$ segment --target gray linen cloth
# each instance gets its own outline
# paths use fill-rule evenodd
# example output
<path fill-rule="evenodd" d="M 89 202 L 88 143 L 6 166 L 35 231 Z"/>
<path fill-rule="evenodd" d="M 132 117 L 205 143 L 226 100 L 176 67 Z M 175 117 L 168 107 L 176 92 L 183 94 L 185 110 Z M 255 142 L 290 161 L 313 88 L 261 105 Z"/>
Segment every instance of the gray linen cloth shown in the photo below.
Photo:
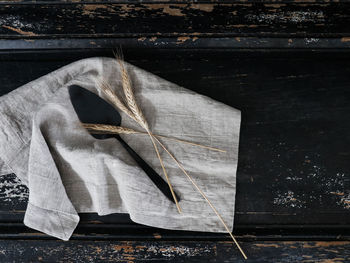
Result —
<path fill-rule="evenodd" d="M 116 139 L 96 140 L 82 127 L 71 104 L 67 87 L 74 84 L 79 85 L 107 99 L 101 91 L 96 88 L 96 79 L 102 77 L 113 86 L 117 94 L 121 94 L 120 69 L 115 59 L 98 57 L 81 60 L 63 67 L 0 97 L 0 174 L 15 173 L 29 189 L 29 200 L 24 219 L 24 225 L 63 240 L 69 240 L 79 221 L 78 213 L 89 212 L 96 212 L 100 215 L 115 213 L 128 213 L 134 222 L 156 227 L 170 229 L 216 232 L 225 232 L 224 228 L 215 214 L 174 162 L 164 151 L 160 151 L 175 191 L 181 196 L 180 205 L 184 213 L 179 214 L 176 208 L 154 185 L 128 154 Z M 227 150 L 227 153 L 216 152 L 164 139 L 162 141 L 177 158 L 216 207 L 232 231 L 233 225 L 240 122 L 240 111 L 169 82 L 141 69 L 126 63 L 136 97 L 154 133 L 183 139 Z M 145 135 L 122 135 L 125 141 L 162 176 L 162 170 L 149 138 Z M 122 113 L 122 126 L 142 130 L 133 120 Z"/>

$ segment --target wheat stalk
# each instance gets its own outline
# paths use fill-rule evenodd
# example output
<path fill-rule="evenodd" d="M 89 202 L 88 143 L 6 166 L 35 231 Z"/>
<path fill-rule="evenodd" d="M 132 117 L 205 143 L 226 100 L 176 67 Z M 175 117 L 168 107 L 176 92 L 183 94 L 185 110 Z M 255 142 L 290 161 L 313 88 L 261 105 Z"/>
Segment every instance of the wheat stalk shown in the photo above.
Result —
<path fill-rule="evenodd" d="M 122 134 L 137 134 L 148 135 L 148 133 L 146 132 L 138 131 L 128 128 L 119 126 L 100 124 L 98 124 L 82 123 L 83 127 L 87 129 L 90 133 L 95 133 Z M 224 150 L 208 146 L 203 145 L 188 141 L 172 137 L 167 136 L 159 135 L 152 133 L 152 135 L 157 137 L 176 141 L 194 146 L 196 146 L 214 151 L 226 153 L 226 151 Z"/>

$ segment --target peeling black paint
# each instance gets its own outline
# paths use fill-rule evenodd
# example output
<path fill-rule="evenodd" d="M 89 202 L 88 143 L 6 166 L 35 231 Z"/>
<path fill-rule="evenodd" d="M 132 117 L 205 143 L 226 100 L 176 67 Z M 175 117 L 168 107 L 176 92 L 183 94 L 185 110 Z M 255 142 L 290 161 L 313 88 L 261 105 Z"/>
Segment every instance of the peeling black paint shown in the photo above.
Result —
<path fill-rule="evenodd" d="M 78 37 L 142 37 L 156 32 L 164 36 L 181 36 L 185 34 L 195 34 L 199 37 L 211 34 L 216 37 L 231 36 L 244 36 L 285 37 L 289 36 L 300 37 L 338 37 L 343 34 L 349 36 L 350 4 L 342 3 L 318 3 L 298 4 L 294 3 L 276 4 L 250 3 L 170 3 L 131 3 L 127 4 L 101 3 L 88 4 L 74 3 L 69 4 L 59 3 L 54 4 L 40 3 L 34 5 L 25 3 L 14 5 L 0 5 L 0 37 L 36 37 L 40 36 L 51 37 L 73 36 Z"/>
<path fill-rule="evenodd" d="M 127 262 L 131 263 L 144 262 L 221 262 L 272 262 L 301 262 L 345 263 L 350 256 L 350 242 L 282 242 L 278 243 L 274 242 L 258 242 L 244 243 L 243 245 L 249 252 L 248 257 L 248 261 L 243 260 L 232 245 L 228 242 L 156 242 L 144 241 L 140 242 L 122 241 L 109 241 L 99 242 L 93 241 L 87 242 L 37 241 L 0 241 L 0 258 L 1 262 L 11 262 L 15 259 L 25 260 L 25 262 L 111 262 Z"/>

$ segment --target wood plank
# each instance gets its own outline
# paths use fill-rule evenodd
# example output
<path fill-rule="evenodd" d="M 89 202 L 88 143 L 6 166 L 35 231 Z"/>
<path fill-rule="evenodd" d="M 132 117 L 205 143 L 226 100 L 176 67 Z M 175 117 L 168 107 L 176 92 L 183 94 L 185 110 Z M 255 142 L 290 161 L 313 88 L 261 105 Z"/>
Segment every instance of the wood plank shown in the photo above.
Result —
<path fill-rule="evenodd" d="M 169 49 L 173 48 L 184 49 L 215 49 L 219 50 L 226 49 L 262 49 L 299 50 L 319 50 L 325 49 L 340 52 L 344 49 L 350 49 L 350 42 L 347 37 L 331 38 L 312 38 L 308 37 L 298 38 L 290 38 L 248 37 L 208 37 L 197 35 L 199 36 L 151 37 L 129 38 L 120 38 L 116 37 L 106 38 L 76 38 L 30 39 L 26 38 L 20 39 L 0 39 L 0 53 L 16 52 L 17 53 L 21 51 L 25 52 L 42 50 L 43 51 L 74 49 L 78 51 L 82 49 L 102 50 L 113 49 L 120 46 L 125 46 L 129 48 L 152 49 Z"/>
<path fill-rule="evenodd" d="M 285 3 L 281 4 L 271 3 L 169 3 L 131 3 L 127 4 L 105 3 L 98 4 L 94 3 L 64 3 L 60 2 L 48 3 L 31 3 L 25 2 L 18 4 L 0 4 L 0 38 L 28 38 L 33 39 L 37 38 L 85 37 L 134 37 L 138 38 L 149 37 L 198 37 L 202 36 L 211 37 L 237 37 L 241 36 L 268 37 L 308 37 L 312 38 L 325 37 L 345 37 L 347 42 L 350 35 L 350 29 L 348 25 L 350 21 L 350 3 Z"/>
<path fill-rule="evenodd" d="M 198 4 L 219 3 L 223 3 L 222 0 L 166 0 L 90 0 L 92 1 L 86 0 L 34 0 L 36 1 L 30 0 L 0 0 L 0 3 L 5 4 L 36 4 L 61 3 L 65 4 L 70 3 L 75 3 L 73 4 L 80 3 L 84 4 L 86 3 L 93 4 L 116 3 L 114 4 L 143 3 L 167 3 L 171 4 L 176 3 L 194 3 Z M 296 0 L 225 0 L 225 3 L 238 3 L 242 4 L 257 3 L 279 4 L 294 3 L 300 3 L 304 4 L 311 3 L 315 4 L 320 3 L 345 3 L 349 1 L 345 0 L 302 0 L 304 1 Z"/>
<path fill-rule="evenodd" d="M 252 242 L 242 243 L 243 248 L 246 250 L 249 260 L 245 261 L 234 246 L 229 242 L 188 242 L 125 241 L 86 241 L 82 242 L 74 241 L 16 241 L 0 240 L 0 258 L 1 262 L 98 262 L 127 262 L 131 263 L 142 262 L 218 262 L 220 263 L 229 262 L 308 262 L 339 263 L 346 262 L 350 256 L 350 242 L 300 242 L 296 241 L 284 242 Z"/>

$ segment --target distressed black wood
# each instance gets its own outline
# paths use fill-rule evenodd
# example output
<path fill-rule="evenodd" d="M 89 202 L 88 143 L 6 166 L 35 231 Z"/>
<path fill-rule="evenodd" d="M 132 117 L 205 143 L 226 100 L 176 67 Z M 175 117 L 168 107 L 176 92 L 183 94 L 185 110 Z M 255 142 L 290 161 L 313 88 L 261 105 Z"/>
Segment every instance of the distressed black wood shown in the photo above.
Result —
<path fill-rule="evenodd" d="M 121 44 L 127 61 L 173 82 L 242 110 L 242 118 L 234 232 L 252 262 L 347 262 L 349 258 L 350 224 L 350 123 L 350 63 L 350 4 L 345 1 L 306 1 L 302 4 L 295 1 L 204 1 L 196 2 L 147 0 L 143 1 L 30 1 L 25 0 L 14 2 L 0 2 L 0 96 L 34 79 L 71 62 L 87 57 L 112 55 L 111 49 Z M 71 262 L 107 262 L 111 261 L 132 262 L 164 261 L 189 262 L 240 262 L 241 256 L 225 234 L 165 230 L 133 224 L 127 214 L 114 214 L 102 217 L 95 214 L 81 214 L 81 220 L 70 242 L 62 242 L 26 227 L 22 223 L 28 196 L 27 188 L 12 174 L 0 176 L 0 262 Z"/>
<path fill-rule="evenodd" d="M 214 49 L 218 50 L 223 49 L 281 49 L 286 50 L 290 49 L 294 50 L 299 49 L 310 50 L 314 49 L 316 50 L 320 49 L 335 50 L 339 52 L 350 47 L 350 38 L 345 37 L 339 38 L 289 38 L 245 37 L 189 37 L 165 37 L 119 38 L 94 38 L 92 41 L 91 38 L 79 38 L 27 39 L 0 39 L 0 53 L 7 53 L 13 51 L 25 50 L 25 52 L 38 50 L 39 49 L 43 51 L 57 50 L 76 49 L 77 52 L 81 52 L 81 49 L 90 49 L 94 50 L 99 49 L 113 49 L 119 46 L 126 46 L 132 48 L 148 48 L 152 49 L 156 47 L 160 49 L 184 48 L 189 49 Z"/>
<path fill-rule="evenodd" d="M 235 250 L 231 243 L 227 242 L 166 242 L 162 241 L 158 242 L 150 241 L 126 242 L 114 241 L 86 241 L 82 242 L 72 241 L 68 242 L 58 241 L 0 241 L 0 258 L 1 262 L 12 262 L 15 257 L 19 263 L 26 259 L 26 262 L 75 262 L 79 263 L 92 262 L 185 262 L 215 262 L 219 263 L 232 262 L 283 262 L 287 263 L 294 262 L 346 262 L 350 255 L 350 242 L 300 242 L 296 241 L 286 242 L 252 242 L 242 243 L 242 246 L 250 251 L 250 257 L 248 261 L 243 260 L 240 256 L 235 253 Z"/>
<path fill-rule="evenodd" d="M 23 3 L 19 4 L 0 4 L 0 38 L 21 38 L 25 37 L 33 39 L 38 38 L 83 37 L 90 36 L 94 38 L 103 37 L 138 37 L 140 42 L 145 37 L 153 37 L 154 42 L 158 36 L 167 37 L 191 37 L 194 42 L 199 36 L 214 37 L 257 36 L 264 37 L 349 37 L 350 29 L 348 25 L 350 21 L 349 3 L 310 3 L 306 4 L 288 3 L 210 3 L 137 3 L 133 4 L 101 3 L 58 3 L 54 4 L 42 3 Z"/>

